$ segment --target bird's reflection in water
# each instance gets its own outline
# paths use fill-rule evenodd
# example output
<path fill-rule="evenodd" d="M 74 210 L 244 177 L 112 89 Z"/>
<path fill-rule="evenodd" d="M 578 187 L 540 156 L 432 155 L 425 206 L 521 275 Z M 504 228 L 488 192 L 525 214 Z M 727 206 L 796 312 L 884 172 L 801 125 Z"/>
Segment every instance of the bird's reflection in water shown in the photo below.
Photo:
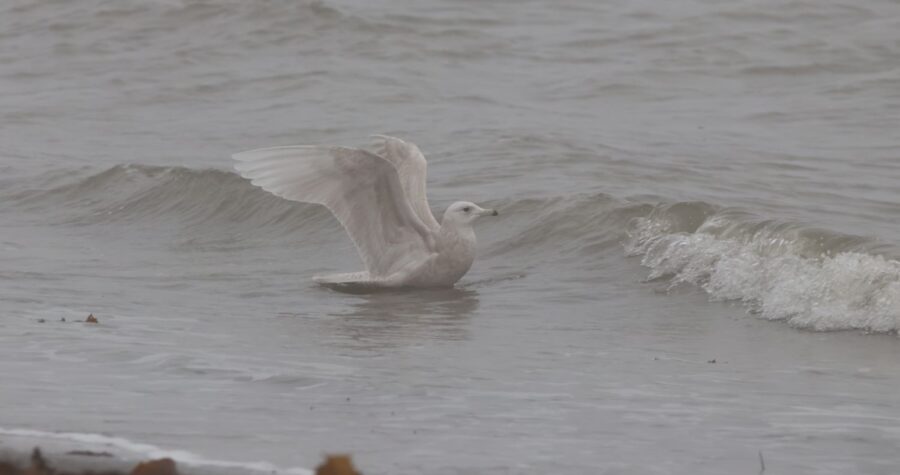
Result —
<path fill-rule="evenodd" d="M 374 349 L 420 344 L 424 339 L 461 340 L 468 338 L 468 319 L 479 306 L 478 294 L 475 290 L 457 289 L 435 290 L 406 290 L 359 293 L 355 292 L 347 297 L 354 300 L 349 306 L 349 311 L 334 313 L 334 331 L 340 334 L 343 342 L 357 349 Z"/>

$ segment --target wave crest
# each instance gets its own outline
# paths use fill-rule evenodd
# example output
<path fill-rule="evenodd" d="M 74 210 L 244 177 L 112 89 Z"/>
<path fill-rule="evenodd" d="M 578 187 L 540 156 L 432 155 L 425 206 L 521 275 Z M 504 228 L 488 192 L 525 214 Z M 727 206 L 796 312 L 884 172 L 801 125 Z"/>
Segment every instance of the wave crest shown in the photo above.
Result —
<path fill-rule="evenodd" d="M 268 234 L 292 233 L 307 225 L 310 220 L 327 220 L 330 214 L 321 207 L 286 201 L 266 193 L 230 171 L 137 165 L 117 165 L 104 171 L 86 176 L 62 177 L 55 175 L 26 189 L 13 192 L 5 198 L 21 209 L 45 212 L 50 209 L 56 214 L 51 221 L 69 225 L 89 225 L 119 222 L 151 224 L 173 220 L 188 228 L 212 227 L 217 229 L 225 226 L 250 231 L 265 227 Z"/>
<path fill-rule="evenodd" d="M 680 209 L 674 206 L 658 207 L 647 216 L 634 219 L 630 226 L 626 250 L 629 255 L 641 256 L 641 263 L 650 269 L 649 280 L 668 280 L 669 290 L 683 284 L 699 285 L 714 300 L 744 302 L 752 312 L 767 319 L 788 321 L 793 326 L 820 331 L 857 329 L 866 331 L 896 333 L 900 327 L 900 261 L 893 257 L 871 252 L 876 244 L 864 238 L 837 234 L 793 223 L 759 219 L 747 214 L 729 210 L 716 211 L 706 205 L 683 204 Z"/>

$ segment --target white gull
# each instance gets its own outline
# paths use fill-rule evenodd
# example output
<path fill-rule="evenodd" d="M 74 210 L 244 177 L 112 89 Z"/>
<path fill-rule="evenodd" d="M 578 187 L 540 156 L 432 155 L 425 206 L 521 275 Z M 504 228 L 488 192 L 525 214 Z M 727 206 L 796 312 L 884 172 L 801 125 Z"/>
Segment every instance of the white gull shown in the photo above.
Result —
<path fill-rule="evenodd" d="M 341 223 L 354 243 L 366 267 L 365 271 L 313 277 L 316 282 L 327 286 L 402 287 L 451 287 L 470 269 L 476 254 L 476 240 L 472 223 L 481 216 L 498 214 L 496 210 L 482 208 L 471 202 L 456 202 L 447 208 L 440 223 L 433 216 L 426 197 L 426 159 L 416 145 L 393 137 L 375 135 L 375 154 L 365 150 L 334 146 L 289 146 L 258 149 L 235 154 L 236 170 L 253 184 L 277 196 L 294 201 L 321 204 L 328 208 Z"/>

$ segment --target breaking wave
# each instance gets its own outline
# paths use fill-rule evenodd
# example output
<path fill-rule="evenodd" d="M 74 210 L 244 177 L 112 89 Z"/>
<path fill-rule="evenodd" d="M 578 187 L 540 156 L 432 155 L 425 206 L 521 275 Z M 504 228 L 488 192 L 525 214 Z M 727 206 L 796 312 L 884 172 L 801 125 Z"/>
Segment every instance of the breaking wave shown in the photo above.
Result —
<path fill-rule="evenodd" d="M 896 333 L 900 327 L 900 261 L 895 250 L 866 238 L 839 234 L 795 223 L 762 219 L 736 210 L 715 208 L 702 203 L 680 203 L 657 207 L 647 216 L 634 219 L 631 224 L 626 249 L 629 255 L 641 257 L 641 263 L 650 269 L 649 280 L 666 280 L 670 289 L 685 284 L 699 286 L 715 301 L 743 301 L 753 313 L 770 320 L 783 320 L 796 327 L 820 331 L 857 329 L 872 332 Z"/>

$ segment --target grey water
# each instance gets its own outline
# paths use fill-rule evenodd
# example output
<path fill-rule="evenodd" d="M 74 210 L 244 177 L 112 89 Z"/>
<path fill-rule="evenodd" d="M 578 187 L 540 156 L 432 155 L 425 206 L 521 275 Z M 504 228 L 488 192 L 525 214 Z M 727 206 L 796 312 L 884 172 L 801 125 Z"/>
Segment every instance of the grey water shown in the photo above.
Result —
<path fill-rule="evenodd" d="M 767 474 L 895 474 L 900 460 L 900 29 L 900 3 L 884 0 L 705 1 L 406 1 L 6 0 L 0 7 L 0 444 L 15 445 L 21 436 L 175 452 L 180 461 L 302 473 L 328 452 L 350 452 L 364 474 L 558 473 L 759 474 L 761 453 Z M 362 264 L 339 224 L 322 207 L 286 202 L 253 187 L 231 171 L 230 153 L 264 146 L 302 144 L 365 145 L 371 133 L 389 133 L 417 143 L 429 159 L 429 195 L 436 214 L 462 198 L 500 210 L 500 217 L 478 223 L 479 259 L 454 290 L 346 295 L 312 285 L 313 274 L 361 270 Z"/>

